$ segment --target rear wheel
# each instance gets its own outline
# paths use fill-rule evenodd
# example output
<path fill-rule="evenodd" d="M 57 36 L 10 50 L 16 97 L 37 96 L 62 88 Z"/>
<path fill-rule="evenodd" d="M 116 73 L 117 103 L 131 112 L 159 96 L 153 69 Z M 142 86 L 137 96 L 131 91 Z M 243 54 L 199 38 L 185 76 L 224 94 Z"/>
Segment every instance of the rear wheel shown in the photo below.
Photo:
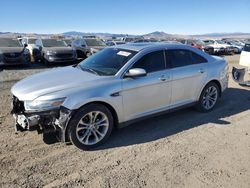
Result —
<path fill-rule="evenodd" d="M 69 137 L 72 143 L 77 147 L 83 150 L 87 150 L 95 147 L 103 143 L 107 140 L 111 133 L 113 128 L 113 118 L 112 114 L 109 110 L 109 109 L 102 105 L 96 104 L 90 104 L 80 109 L 70 122 L 68 130 Z"/>
<path fill-rule="evenodd" d="M 198 102 L 196 106 L 197 110 L 203 112 L 208 112 L 212 110 L 215 106 L 218 100 L 219 96 L 219 88 L 217 84 L 213 82 L 210 83 L 209 82 L 203 90 L 201 94 Z"/>

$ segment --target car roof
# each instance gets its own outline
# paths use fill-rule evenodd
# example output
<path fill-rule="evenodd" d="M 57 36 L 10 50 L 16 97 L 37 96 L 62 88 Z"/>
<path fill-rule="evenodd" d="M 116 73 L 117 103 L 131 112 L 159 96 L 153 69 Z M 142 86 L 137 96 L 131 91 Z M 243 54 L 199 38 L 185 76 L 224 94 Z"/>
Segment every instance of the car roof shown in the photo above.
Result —
<path fill-rule="evenodd" d="M 171 48 L 181 46 L 181 47 L 185 46 L 185 45 L 173 42 L 143 42 L 141 43 L 128 43 L 120 45 L 119 44 L 119 48 L 128 50 L 137 51 L 137 52 L 145 49 L 149 49 L 152 48 L 152 49 L 160 47 Z"/>

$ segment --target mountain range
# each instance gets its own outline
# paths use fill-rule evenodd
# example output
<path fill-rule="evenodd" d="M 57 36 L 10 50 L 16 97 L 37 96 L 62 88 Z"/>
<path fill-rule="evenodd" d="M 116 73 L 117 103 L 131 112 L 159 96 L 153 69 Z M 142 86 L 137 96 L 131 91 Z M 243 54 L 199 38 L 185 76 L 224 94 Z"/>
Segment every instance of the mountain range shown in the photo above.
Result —
<path fill-rule="evenodd" d="M 103 33 L 89 33 L 73 31 L 71 31 L 63 33 L 63 35 L 68 36 L 83 36 L 94 35 L 102 37 L 116 37 L 135 36 L 142 36 L 145 38 L 165 39 L 178 38 L 250 38 L 250 33 L 235 32 L 233 33 L 212 33 L 196 35 L 190 35 L 172 34 L 166 33 L 162 31 L 157 31 L 150 33 L 142 35 L 131 35 L 121 34 Z"/>
<path fill-rule="evenodd" d="M 103 38 L 118 37 L 123 37 L 128 36 L 132 37 L 135 36 L 142 36 L 145 38 L 165 39 L 184 38 L 250 38 L 250 33 L 235 32 L 233 33 L 212 33 L 196 35 L 187 35 L 175 34 L 171 34 L 161 31 L 157 31 L 150 33 L 142 35 L 135 35 L 119 34 L 109 33 L 105 33 L 97 32 L 99 33 L 91 32 L 87 32 L 71 31 L 70 31 L 58 34 L 46 34 L 26 33 L 22 33 L 4 32 L 0 32 L 0 36 L 51 36 L 55 35 L 74 36 L 88 36 L 93 35 L 98 36 Z"/>

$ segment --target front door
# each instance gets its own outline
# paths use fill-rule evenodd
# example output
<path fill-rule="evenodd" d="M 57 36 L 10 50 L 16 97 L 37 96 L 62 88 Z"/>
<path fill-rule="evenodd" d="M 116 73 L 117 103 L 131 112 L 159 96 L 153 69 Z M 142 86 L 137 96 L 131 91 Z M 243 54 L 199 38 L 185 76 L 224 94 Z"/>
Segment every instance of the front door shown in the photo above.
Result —
<path fill-rule="evenodd" d="M 131 67 L 134 68 L 142 68 L 146 70 L 147 74 L 146 76 L 134 78 L 124 78 L 122 84 L 123 89 L 122 92 L 124 112 L 124 117 L 126 117 L 125 121 L 131 120 L 137 118 L 167 109 L 170 104 L 171 98 L 171 81 L 172 75 L 170 70 L 166 69 L 164 54 L 163 50 L 160 51 L 152 52 L 144 56 Z"/>

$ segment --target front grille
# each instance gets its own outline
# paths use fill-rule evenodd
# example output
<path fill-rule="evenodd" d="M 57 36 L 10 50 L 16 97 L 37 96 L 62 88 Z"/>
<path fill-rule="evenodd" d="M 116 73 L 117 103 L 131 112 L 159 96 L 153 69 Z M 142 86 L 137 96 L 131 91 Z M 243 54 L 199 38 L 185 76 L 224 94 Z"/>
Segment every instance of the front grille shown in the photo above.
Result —
<path fill-rule="evenodd" d="M 69 53 L 63 53 L 61 54 L 56 54 L 56 57 L 61 58 L 72 58 L 73 54 Z"/>
<path fill-rule="evenodd" d="M 21 53 L 4 53 L 4 56 L 7 58 L 16 58 L 21 56 Z"/>
<path fill-rule="evenodd" d="M 13 114 L 20 113 L 24 112 L 25 108 L 24 107 L 24 102 L 19 100 L 16 96 L 13 96 L 12 99 L 12 109 L 11 113 Z"/>

